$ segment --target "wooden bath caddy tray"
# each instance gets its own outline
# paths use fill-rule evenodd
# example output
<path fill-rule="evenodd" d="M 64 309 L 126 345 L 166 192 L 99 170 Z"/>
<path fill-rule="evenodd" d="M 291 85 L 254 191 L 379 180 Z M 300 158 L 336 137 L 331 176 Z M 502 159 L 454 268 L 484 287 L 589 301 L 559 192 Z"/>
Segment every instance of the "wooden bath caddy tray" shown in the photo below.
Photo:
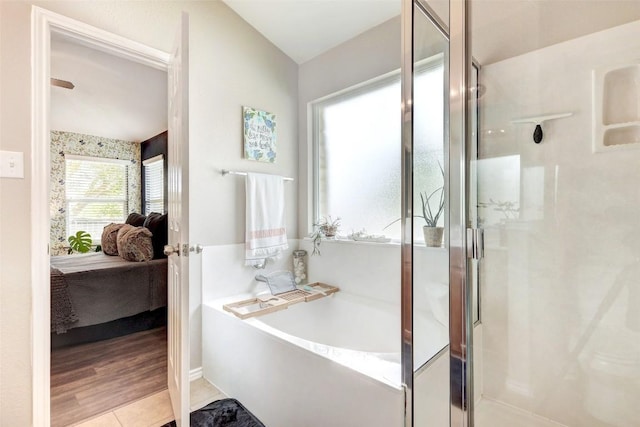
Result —
<path fill-rule="evenodd" d="M 232 313 L 242 319 L 258 316 L 285 309 L 291 305 L 302 302 L 309 302 L 332 294 L 339 291 L 338 287 L 333 286 L 318 282 L 308 285 L 312 290 L 297 289 L 277 295 L 277 296 L 269 294 L 223 305 L 224 310 Z"/>

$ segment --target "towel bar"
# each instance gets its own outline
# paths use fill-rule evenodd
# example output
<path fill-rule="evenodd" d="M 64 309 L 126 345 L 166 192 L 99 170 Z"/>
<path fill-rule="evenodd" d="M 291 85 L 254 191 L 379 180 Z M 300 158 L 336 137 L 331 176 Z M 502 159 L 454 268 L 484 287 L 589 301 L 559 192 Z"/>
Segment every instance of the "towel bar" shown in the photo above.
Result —
<path fill-rule="evenodd" d="M 232 171 L 230 170 L 222 169 L 221 172 L 222 176 L 224 176 L 228 174 L 246 176 L 247 174 L 247 172 Z M 294 178 L 287 177 L 283 177 L 283 180 L 286 181 L 294 181 Z"/>

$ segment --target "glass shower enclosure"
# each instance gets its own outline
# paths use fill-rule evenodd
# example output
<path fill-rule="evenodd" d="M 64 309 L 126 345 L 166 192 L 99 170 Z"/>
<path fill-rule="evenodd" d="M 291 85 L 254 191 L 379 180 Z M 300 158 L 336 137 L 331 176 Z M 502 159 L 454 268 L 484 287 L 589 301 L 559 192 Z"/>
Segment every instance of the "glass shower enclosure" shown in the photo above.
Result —
<path fill-rule="evenodd" d="M 406 425 L 419 426 L 543 427 L 548 426 L 640 426 L 640 253 L 637 220 L 640 202 L 640 1 L 464 1 L 406 0 L 403 7 L 403 365 L 403 378 L 407 393 Z M 438 164 L 444 166 L 444 237 L 441 249 L 425 247 L 419 237 L 424 196 L 437 190 Z M 443 85 L 439 96 L 424 84 L 426 74 Z M 444 335 L 424 321 L 425 311 L 448 331 Z M 424 71 L 439 60 L 442 64 L 442 76 Z M 436 135 L 439 146 L 432 140 L 425 139 L 424 134 Z M 434 122 L 440 123 L 442 133 L 433 132 Z M 424 107 L 427 101 L 438 111 Z"/>
<path fill-rule="evenodd" d="M 640 41 L 640 6 L 639 2 L 549 1 L 517 2 L 473 2 L 469 2 L 467 33 L 471 43 L 467 50 L 481 65 L 478 94 L 480 115 L 477 166 L 477 205 L 473 207 L 485 232 L 485 255 L 480 264 L 482 340 L 475 340 L 474 381 L 482 384 L 480 396 L 476 396 L 475 421 L 478 426 L 500 426 L 516 418 L 519 426 L 640 426 L 640 298 L 640 250 L 637 225 L 640 208 Z"/>

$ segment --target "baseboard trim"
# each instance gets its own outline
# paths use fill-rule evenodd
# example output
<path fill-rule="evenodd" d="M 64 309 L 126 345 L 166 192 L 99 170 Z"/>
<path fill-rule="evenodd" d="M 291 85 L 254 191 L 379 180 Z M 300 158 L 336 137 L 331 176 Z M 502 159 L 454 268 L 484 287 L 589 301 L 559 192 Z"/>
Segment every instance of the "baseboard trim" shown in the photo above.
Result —
<path fill-rule="evenodd" d="M 190 382 L 192 382 L 203 377 L 203 372 L 202 367 L 200 367 L 190 370 L 189 377 Z"/>

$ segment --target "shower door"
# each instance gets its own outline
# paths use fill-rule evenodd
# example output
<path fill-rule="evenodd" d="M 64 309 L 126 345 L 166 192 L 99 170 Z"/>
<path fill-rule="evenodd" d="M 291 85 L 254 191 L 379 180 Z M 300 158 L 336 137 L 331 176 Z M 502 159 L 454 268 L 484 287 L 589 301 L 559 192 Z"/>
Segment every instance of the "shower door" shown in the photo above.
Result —
<path fill-rule="evenodd" d="M 477 170 L 477 202 L 467 204 L 485 230 L 485 255 L 480 263 L 481 317 L 474 342 L 474 382 L 478 385 L 472 422 L 481 427 L 516 425 L 520 427 L 570 426 L 577 427 L 640 426 L 640 236 L 638 229 L 640 166 L 640 2 L 578 0 L 570 2 L 469 1 L 463 19 L 451 23 L 451 34 L 460 34 L 468 42 L 450 55 L 463 55 L 468 68 L 472 57 L 480 63 L 479 84 L 469 83 L 469 91 L 478 95 L 480 119 Z"/>
<path fill-rule="evenodd" d="M 450 89 L 454 61 L 450 55 L 448 2 L 436 1 L 406 0 L 403 8 L 403 230 L 402 266 L 403 314 L 403 380 L 407 391 L 406 426 L 462 427 L 469 418 L 470 378 L 472 372 L 469 354 L 472 317 L 470 283 L 466 279 L 467 257 L 466 244 L 465 191 L 464 98 Z M 429 238 L 433 226 L 444 228 L 443 240 Z"/>
<path fill-rule="evenodd" d="M 405 0 L 403 11 L 403 352 L 403 378 L 407 391 L 407 426 L 554 427 L 640 426 L 640 275 L 640 251 L 637 218 L 640 207 L 640 84 L 640 2 L 578 0 L 573 2 L 492 0 L 468 1 Z M 424 247 L 419 232 L 424 197 L 437 193 L 433 186 L 440 158 L 444 167 L 444 240 L 442 249 Z M 422 154 L 425 134 L 435 135 L 429 124 L 441 118 L 431 109 L 435 105 L 442 109 L 442 157 Z M 441 101 L 421 82 L 437 59 L 440 51 L 443 65 Z M 484 257 L 479 262 L 468 257 L 482 254 L 482 234 L 473 228 L 484 228 Z M 433 326 L 440 324 L 449 330 L 444 340 Z"/>

